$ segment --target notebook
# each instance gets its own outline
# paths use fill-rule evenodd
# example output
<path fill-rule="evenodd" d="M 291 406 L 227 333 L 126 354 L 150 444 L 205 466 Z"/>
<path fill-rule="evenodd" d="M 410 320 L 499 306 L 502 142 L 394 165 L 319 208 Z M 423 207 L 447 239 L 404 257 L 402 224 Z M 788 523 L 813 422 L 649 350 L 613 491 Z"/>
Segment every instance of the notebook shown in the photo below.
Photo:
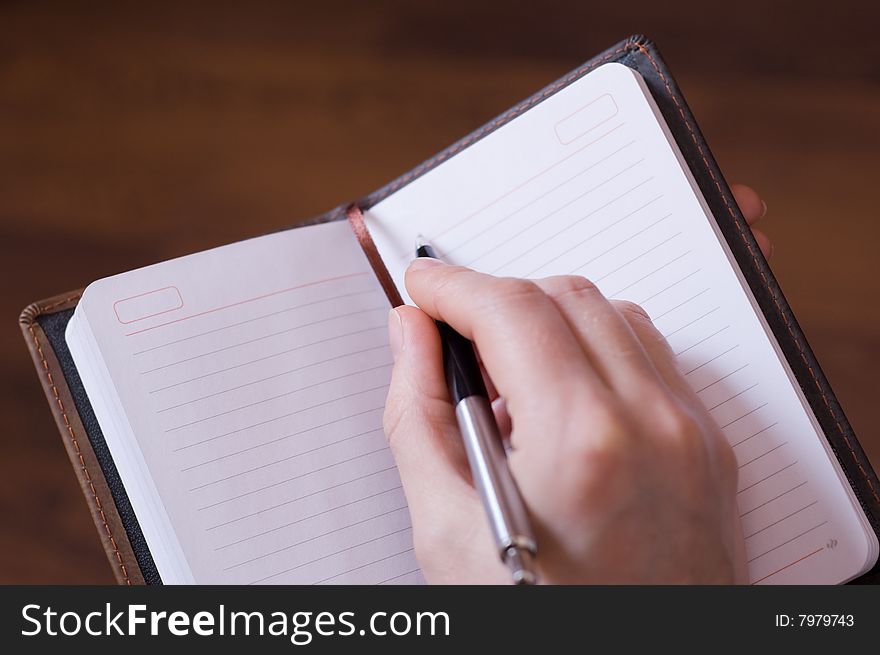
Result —
<path fill-rule="evenodd" d="M 389 300 L 410 302 L 402 282 L 417 233 L 426 235 L 446 260 L 497 275 L 531 278 L 568 273 L 589 277 L 608 296 L 642 304 L 674 350 L 679 368 L 731 443 L 740 465 L 738 497 L 751 583 L 844 583 L 867 573 L 877 562 L 878 542 L 871 520 L 875 476 L 849 433 L 830 434 L 827 415 L 839 412 L 807 350 L 801 363 L 792 354 L 801 337 L 789 324 L 790 338 L 779 339 L 780 316 L 788 317 L 787 305 L 774 316 L 766 307 L 775 282 L 742 265 L 742 250 L 755 242 L 731 237 L 744 223 L 732 207 L 729 220 L 716 209 L 729 193 L 707 194 L 694 173 L 694 157 L 682 151 L 702 144 L 697 132 L 690 144 L 674 135 L 643 70 L 618 62 L 622 49 L 648 56 L 672 100 L 678 98 L 642 39 L 633 39 L 509 113 L 362 203 L 347 208 L 348 217 L 266 235 L 106 278 L 88 285 L 66 326 L 65 341 L 154 565 L 165 583 L 300 584 L 402 584 L 423 582 L 415 556 L 405 496 L 382 430 L 382 413 L 392 365 L 386 328 Z M 821 392 L 810 388 L 804 363 Z M 852 463 L 841 450 L 844 441 L 852 451 Z"/>

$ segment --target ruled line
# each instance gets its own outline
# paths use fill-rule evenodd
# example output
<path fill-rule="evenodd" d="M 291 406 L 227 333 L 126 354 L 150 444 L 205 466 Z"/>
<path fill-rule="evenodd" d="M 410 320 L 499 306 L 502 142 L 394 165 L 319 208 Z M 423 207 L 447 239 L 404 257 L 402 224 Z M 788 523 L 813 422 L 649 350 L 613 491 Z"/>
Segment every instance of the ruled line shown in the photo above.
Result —
<path fill-rule="evenodd" d="M 247 584 L 257 584 L 278 576 L 291 572 L 317 562 L 328 558 L 373 542 L 411 530 L 411 526 L 392 532 L 388 533 L 379 537 L 373 538 L 322 556 L 278 572 L 257 580 L 253 581 Z"/>
<path fill-rule="evenodd" d="M 807 481 L 805 480 L 784 492 L 756 506 L 740 515 L 740 519 L 751 513 L 794 491 L 802 487 L 807 484 Z"/>
<path fill-rule="evenodd" d="M 470 236 L 451 248 L 445 249 L 444 253 L 447 258 L 467 244 L 471 243 L 502 223 L 511 218 L 523 210 L 533 205 L 540 200 L 555 192 L 573 180 L 619 153 L 637 141 L 633 140 L 608 155 L 598 160 L 586 168 L 573 175 L 551 189 L 522 205 L 499 220 L 489 225 L 480 231 Z"/>
<path fill-rule="evenodd" d="M 731 425 L 748 416 L 753 414 L 761 409 L 765 407 L 770 403 L 764 402 L 751 410 L 722 426 L 721 427 L 722 430 L 725 429 Z"/>
<path fill-rule="evenodd" d="M 304 386 L 273 396 L 265 398 L 243 405 L 176 426 L 165 430 L 166 433 L 171 432 L 188 427 L 223 416 L 247 409 L 310 389 L 341 380 L 348 379 L 358 375 L 392 367 L 394 363 L 388 363 L 348 373 Z M 196 401 L 192 401 L 175 406 L 167 409 L 175 409 L 190 404 Z"/>
<path fill-rule="evenodd" d="M 791 463 L 787 465 L 751 484 L 739 490 L 736 494 L 741 494 L 750 489 L 766 481 L 788 469 L 797 464 L 797 459 Z"/>
<path fill-rule="evenodd" d="M 659 248 L 682 234 L 682 232 L 680 231 L 671 236 L 645 251 L 614 269 L 595 279 L 595 282 L 599 282 L 616 273 L 640 259 L 651 252 Z M 574 270 L 575 272 L 584 267 L 581 266 Z"/>
<path fill-rule="evenodd" d="M 314 404 L 296 411 L 284 414 L 218 435 L 213 436 L 196 443 L 187 445 L 177 449 L 174 452 L 197 445 L 242 432 L 252 428 L 264 425 L 296 415 L 309 410 L 362 394 L 382 389 L 386 389 L 389 385 L 385 384 L 334 398 L 329 400 Z M 363 413 L 374 410 L 367 410 Z"/>
<path fill-rule="evenodd" d="M 334 424 L 372 412 L 384 409 L 384 406 L 379 406 L 342 417 L 311 427 L 264 442 L 196 464 L 181 469 L 181 472 L 189 471 L 202 466 L 247 452 L 291 438 Z M 212 441 L 221 437 L 213 437 L 175 449 L 171 452 L 177 452 Z"/>
<path fill-rule="evenodd" d="M 511 188 L 482 207 L 451 224 L 432 236 L 430 240 L 435 241 L 444 235 L 449 233 L 512 194 L 572 158 L 611 134 L 623 126 L 626 122 L 622 122 L 592 141 L 585 144 L 576 150 Z M 412 251 L 408 250 L 398 255 L 401 260 L 411 259 Z"/>
<path fill-rule="evenodd" d="M 743 538 L 747 540 L 776 525 L 818 504 L 818 500 L 816 500 L 803 507 L 779 519 L 756 531 Z"/>
<path fill-rule="evenodd" d="M 712 338 L 723 332 L 731 327 L 730 325 L 727 325 L 699 340 L 681 351 L 675 352 L 675 356 L 679 356 L 689 351 Z"/>
<path fill-rule="evenodd" d="M 376 586 L 385 584 L 392 581 L 406 576 L 411 574 L 420 572 L 420 569 L 417 568 L 402 574 L 397 575 L 378 582 L 377 581 Z"/>
<path fill-rule="evenodd" d="M 251 495 L 307 477 L 326 470 L 382 452 L 388 451 L 390 447 L 386 446 L 318 468 L 309 471 L 262 487 L 239 494 L 235 496 L 206 505 L 197 509 L 197 511 L 202 511 L 216 507 Z"/>
<path fill-rule="evenodd" d="M 688 250 L 683 253 L 655 269 L 615 292 L 607 295 L 610 298 L 614 298 L 620 296 L 618 295 L 645 280 L 660 271 L 683 258 L 692 251 Z"/>
<path fill-rule="evenodd" d="M 266 535 L 298 524 L 310 519 L 369 500 L 388 493 L 402 489 L 400 484 L 395 487 L 365 496 L 304 517 L 300 519 L 264 531 L 215 548 L 216 552 Z"/>
<path fill-rule="evenodd" d="M 753 463 L 761 459 L 767 455 L 779 449 L 786 445 L 789 441 L 786 441 L 771 448 L 760 455 L 757 456 L 750 460 L 739 465 L 738 468 L 741 469 L 748 465 Z"/>
<path fill-rule="evenodd" d="M 804 531 L 782 543 L 748 560 L 747 564 L 750 563 L 788 544 L 828 523 L 829 521 L 825 520 L 820 523 Z"/>
<path fill-rule="evenodd" d="M 314 585 L 318 585 L 344 576 L 355 571 L 366 568 L 373 565 L 413 551 L 414 549 L 411 547 L 404 550 L 381 558 L 347 570 L 343 572 L 312 583 Z"/>
<path fill-rule="evenodd" d="M 704 318 L 719 310 L 721 306 L 717 306 L 712 309 L 699 316 L 691 321 L 668 333 L 663 334 L 664 338 L 668 339 L 668 338 L 686 328 L 698 322 Z"/>
<path fill-rule="evenodd" d="M 599 259 L 607 255 L 630 241 L 634 238 L 642 234 L 671 217 L 673 213 L 668 213 L 646 226 L 598 254 L 582 264 L 581 268 L 585 267 Z M 555 256 L 530 273 L 525 276 L 527 277 L 551 263 L 557 260 L 569 251 L 586 243 L 602 231 L 602 230 L 585 239 L 564 253 Z M 534 251 L 546 242 L 546 241 L 537 244 L 506 263 L 505 266 Z M 494 273 L 504 267 L 502 266 L 491 272 Z"/>
<path fill-rule="evenodd" d="M 374 288 L 328 297 L 272 312 L 263 315 L 227 325 L 151 347 L 133 353 L 133 357 L 139 355 L 204 336 L 250 323 L 274 316 L 282 314 L 318 304 L 353 296 L 376 295 L 376 292 Z"/>
<path fill-rule="evenodd" d="M 573 250 L 581 246 L 606 231 L 618 225 L 663 197 L 663 193 L 655 197 L 644 204 L 596 231 L 580 242 L 560 253 L 531 271 L 527 273 L 524 277 L 530 277 L 550 263 L 559 259 Z M 545 239 L 534 246 L 531 251 L 558 237 L 565 232 L 579 225 L 586 219 L 605 208 L 612 203 L 607 203 L 596 210 L 585 215 Z M 669 214 L 660 219 L 663 220 L 673 214 Z M 615 198 L 613 202 L 619 198 Z"/>
<path fill-rule="evenodd" d="M 166 369 L 177 365 L 189 362 L 211 355 L 227 351 L 242 346 L 254 343 L 270 338 L 323 323 L 380 310 L 384 310 L 387 306 L 384 305 L 376 307 L 338 315 L 303 324 L 237 343 L 228 345 L 221 348 L 203 353 L 144 371 L 139 372 L 143 375 Z"/>
<path fill-rule="evenodd" d="M 282 502 L 236 518 L 228 520 L 222 523 L 206 528 L 207 531 L 218 529 L 238 522 L 300 501 L 305 499 L 326 493 L 328 491 L 396 469 L 394 465 L 338 483 Z"/>
<path fill-rule="evenodd" d="M 570 229 L 582 224 L 587 219 L 600 212 L 628 195 L 654 178 L 650 177 L 639 183 L 603 204 L 583 215 L 556 232 L 546 237 L 532 248 L 509 260 L 495 269 L 496 271 L 511 263 L 523 255 L 546 243 L 551 241 Z M 529 277 L 552 261 L 560 258 L 591 239 L 637 213 L 663 197 L 662 193 L 651 200 L 605 227 L 599 230 L 575 245 L 561 253 L 524 276 Z"/>
<path fill-rule="evenodd" d="M 387 325 L 379 325 L 303 344 L 239 364 L 198 376 L 149 391 L 150 394 L 156 393 L 226 372 L 293 352 L 315 345 L 339 339 L 380 329 L 387 330 Z M 369 351 L 388 346 L 387 342 L 383 344 L 361 350 L 343 354 L 306 365 L 294 371 L 303 369 L 339 359 L 351 355 Z"/>
<path fill-rule="evenodd" d="M 708 364 L 718 359 L 728 353 L 739 347 L 739 343 L 729 348 L 686 372 L 684 375 L 687 376 L 702 368 Z"/>
<path fill-rule="evenodd" d="M 536 227 L 553 216 L 594 192 L 627 172 L 639 164 L 645 161 L 643 157 L 610 176 L 589 189 L 581 193 L 565 203 L 536 220 L 529 223 L 524 227 L 496 243 L 491 251 L 485 252 L 465 264 L 469 267 L 474 267 L 475 263 L 501 248 L 526 232 Z M 624 196 L 637 188 L 650 181 L 654 177 L 649 177 L 615 199 L 616 200 Z M 612 201 L 606 204 L 611 204 Z"/>
<path fill-rule="evenodd" d="M 756 585 L 761 582 L 783 571 L 824 550 L 824 546 L 823 546 L 778 569 L 751 583 L 752 585 Z"/>
<path fill-rule="evenodd" d="M 709 288 L 705 288 L 697 293 L 676 305 L 660 314 L 656 316 L 653 320 L 658 320 L 663 317 L 673 312 L 694 300 L 704 294 L 711 290 Z"/>
<path fill-rule="evenodd" d="M 728 378 L 740 371 L 749 366 L 748 362 L 743 365 L 710 383 L 699 389 L 695 393 L 700 393 Z"/>
<path fill-rule="evenodd" d="M 406 505 L 395 508 L 337 528 L 318 534 L 307 539 L 301 540 L 277 549 L 226 567 L 222 570 L 227 571 L 246 565 L 291 549 L 304 544 L 309 543 L 326 536 L 337 533 L 391 514 L 407 509 Z"/>
<path fill-rule="evenodd" d="M 190 315 L 125 334 L 128 337 L 177 323 L 245 304 L 308 287 L 354 277 L 369 275 L 373 275 L 372 271 L 367 272 L 365 271 L 328 278 L 321 280 L 316 280 L 291 287 L 271 292 L 258 296 Z"/>
<path fill-rule="evenodd" d="M 764 433 L 779 424 L 777 421 L 761 429 L 749 436 L 739 441 L 730 447 L 735 448 L 740 445 L 759 435 Z"/>
<path fill-rule="evenodd" d="M 348 353 L 310 364 L 285 371 L 249 382 L 233 387 L 221 390 L 204 396 L 198 397 L 182 403 L 158 410 L 157 413 L 164 412 L 234 391 L 237 391 L 250 386 L 295 373 L 305 369 L 332 361 L 342 359 L 349 356 L 362 353 L 387 348 L 387 343 L 382 345 L 364 349 L 350 353 Z"/>
<path fill-rule="evenodd" d="M 711 407 L 707 408 L 707 411 L 712 411 L 716 409 L 753 389 L 759 385 L 757 381 L 748 387 L 734 394 L 722 401 Z"/>
<path fill-rule="evenodd" d="M 702 270 L 701 268 L 697 268 L 697 269 L 689 273 L 683 277 L 661 289 L 650 296 L 638 301 L 638 304 L 643 305 L 653 299 L 688 279 Z"/>
<path fill-rule="evenodd" d="M 335 445 L 365 436 L 374 434 L 378 432 L 383 432 L 383 428 L 376 428 L 350 436 L 304 451 L 263 464 L 222 478 L 205 483 L 189 489 L 190 492 L 197 491 L 212 485 L 216 484 L 282 463 L 328 448 Z"/>

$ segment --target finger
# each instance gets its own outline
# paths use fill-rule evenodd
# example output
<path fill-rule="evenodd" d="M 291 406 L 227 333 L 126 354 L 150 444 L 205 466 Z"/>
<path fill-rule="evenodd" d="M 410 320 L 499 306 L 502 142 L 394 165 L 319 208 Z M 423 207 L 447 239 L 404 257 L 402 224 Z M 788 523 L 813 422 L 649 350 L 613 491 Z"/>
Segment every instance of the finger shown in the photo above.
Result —
<path fill-rule="evenodd" d="M 611 301 L 629 324 L 651 359 L 663 382 L 677 401 L 676 405 L 686 411 L 692 419 L 702 426 L 705 435 L 711 435 L 705 441 L 713 457 L 718 458 L 722 456 L 722 451 L 729 450 L 730 446 L 705 408 L 697 393 L 691 388 L 678 368 L 675 355 L 667 341 L 655 326 L 643 309 L 636 304 L 624 301 Z"/>
<path fill-rule="evenodd" d="M 565 319 L 595 368 L 610 387 L 614 389 L 620 397 L 632 401 L 643 401 L 645 397 L 657 391 L 659 379 L 658 374 L 643 347 L 625 319 L 591 282 L 580 276 L 556 276 L 536 280 L 536 284 L 552 299 Z"/>
<path fill-rule="evenodd" d="M 433 321 L 418 308 L 402 306 L 392 310 L 389 316 L 389 329 L 395 361 L 384 414 L 384 424 L 390 447 L 396 462 L 414 523 L 418 517 L 442 516 L 446 508 L 460 504 L 456 498 L 473 494 L 467 462 L 444 380 L 440 339 Z"/>
<path fill-rule="evenodd" d="M 761 219 L 766 213 L 767 209 L 766 204 L 755 190 L 748 186 L 740 184 L 732 184 L 731 190 L 737 203 L 747 222 L 751 225 Z"/>
<path fill-rule="evenodd" d="M 477 355 L 481 373 L 490 401 L 493 401 L 499 397 L 499 395 L 494 383 L 488 373 L 478 351 L 477 350 Z"/>
<path fill-rule="evenodd" d="M 512 431 L 512 420 L 508 412 L 505 400 L 501 397 L 496 397 L 492 403 L 492 407 L 496 422 L 503 441 L 507 447 L 510 443 L 510 438 Z"/>
<path fill-rule="evenodd" d="M 444 380 L 441 343 L 434 321 L 416 307 L 397 307 L 389 316 L 389 328 L 395 362 L 385 413 L 385 427 L 403 486 L 412 522 L 413 541 L 420 566 L 427 577 L 435 582 L 462 582 L 461 571 L 480 572 L 471 582 L 497 582 L 505 580 L 505 571 L 495 553 L 484 511 L 472 482 L 466 456 Z"/>
<path fill-rule="evenodd" d="M 499 278 L 425 258 L 419 258 L 412 263 L 406 273 L 406 287 L 413 300 L 430 316 L 448 323 L 457 331 L 477 344 L 483 361 L 500 395 L 504 397 L 513 415 L 521 411 L 536 418 L 555 411 L 569 411 L 576 398 L 582 401 L 589 395 L 602 393 L 603 387 L 571 330 L 551 299 L 532 282 L 508 278 Z M 558 389 L 558 394 L 538 393 L 546 389 Z"/>
<path fill-rule="evenodd" d="M 674 354 L 668 342 L 654 325 L 646 312 L 637 304 L 626 301 L 612 300 L 613 305 L 627 322 L 651 360 L 660 377 L 673 394 L 686 403 L 699 403 L 698 397 L 679 371 Z"/>
<path fill-rule="evenodd" d="M 764 232 L 757 228 L 751 228 L 756 241 L 765 258 L 770 259 L 774 252 L 774 244 Z"/>

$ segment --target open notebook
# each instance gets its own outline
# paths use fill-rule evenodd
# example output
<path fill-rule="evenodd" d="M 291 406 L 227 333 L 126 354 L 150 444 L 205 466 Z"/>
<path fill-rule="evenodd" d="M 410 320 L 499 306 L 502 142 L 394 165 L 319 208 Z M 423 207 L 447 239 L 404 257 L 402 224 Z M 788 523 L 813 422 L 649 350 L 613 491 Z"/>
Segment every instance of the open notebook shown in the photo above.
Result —
<path fill-rule="evenodd" d="M 69 347 L 163 581 L 171 583 L 412 583 L 420 581 L 404 494 L 380 422 L 391 367 L 386 328 L 388 301 L 359 243 L 344 220 L 264 236 L 100 280 L 88 287 L 66 331 Z M 877 559 L 878 541 L 642 78 L 627 66 L 609 62 L 586 74 L 364 211 L 364 222 L 399 292 L 417 233 L 425 234 L 447 260 L 499 275 L 529 277 L 574 273 L 593 279 L 608 296 L 632 300 L 644 306 L 676 352 L 680 368 L 733 445 L 740 464 L 739 500 L 752 583 L 841 583 L 866 572 Z"/>

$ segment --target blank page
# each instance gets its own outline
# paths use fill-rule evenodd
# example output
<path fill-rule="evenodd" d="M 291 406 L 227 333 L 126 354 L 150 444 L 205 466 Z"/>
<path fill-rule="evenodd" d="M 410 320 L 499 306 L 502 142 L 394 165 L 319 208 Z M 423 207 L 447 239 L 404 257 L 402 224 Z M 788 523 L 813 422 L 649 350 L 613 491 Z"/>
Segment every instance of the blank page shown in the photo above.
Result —
<path fill-rule="evenodd" d="M 731 442 L 739 461 L 739 503 L 746 540 L 750 578 L 755 583 L 840 583 L 866 570 L 876 558 L 877 541 L 753 299 L 640 76 L 621 64 L 607 64 L 583 77 L 377 204 L 366 215 L 367 225 L 399 289 L 404 292 L 403 273 L 413 254 L 415 236 L 423 233 L 447 260 L 501 276 L 536 277 L 575 273 L 593 280 L 607 296 L 635 301 L 646 309 L 677 355 L 679 368 Z"/>
<path fill-rule="evenodd" d="M 98 281 L 87 288 L 68 331 L 68 342 L 163 581 L 171 583 L 371 583 L 419 581 L 420 575 L 412 550 L 409 516 L 400 482 L 383 433 L 381 419 L 392 363 L 387 340 L 388 303 L 345 221 L 294 230 L 233 244 Z"/>

